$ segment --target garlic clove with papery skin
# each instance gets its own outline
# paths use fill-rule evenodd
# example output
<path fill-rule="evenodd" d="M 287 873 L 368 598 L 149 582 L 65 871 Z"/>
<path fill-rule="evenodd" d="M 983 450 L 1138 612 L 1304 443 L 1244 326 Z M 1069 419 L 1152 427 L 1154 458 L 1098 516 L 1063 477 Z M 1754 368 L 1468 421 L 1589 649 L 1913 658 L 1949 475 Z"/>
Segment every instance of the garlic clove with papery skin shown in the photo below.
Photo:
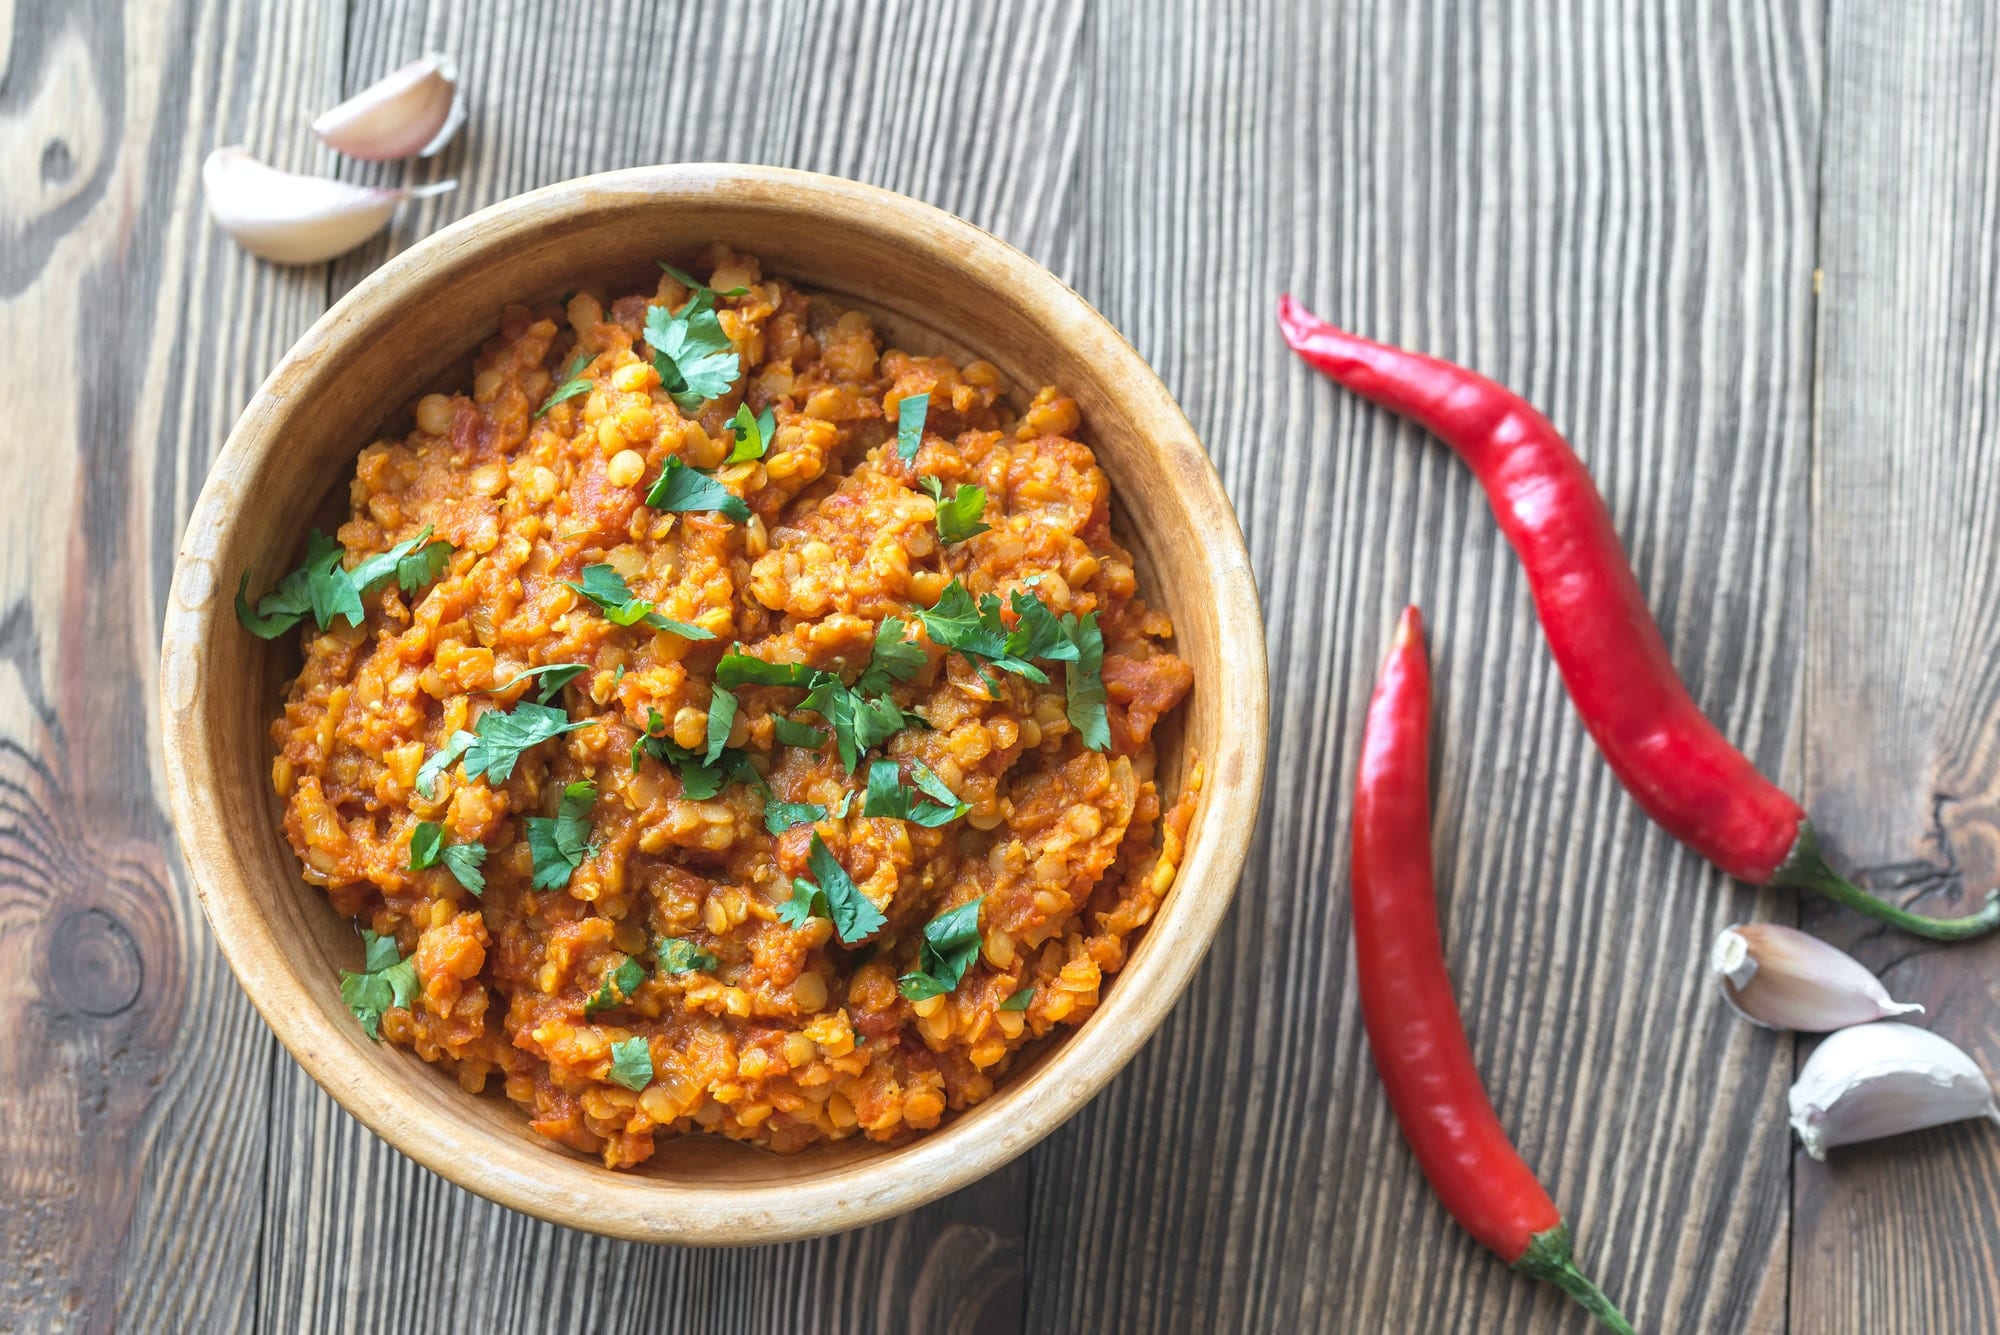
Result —
<path fill-rule="evenodd" d="M 1767 1028 L 1826 1032 L 1901 1014 L 1922 1013 L 1923 1006 L 1895 1002 L 1874 974 L 1848 954 L 1802 931 L 1776 924 L 1740 924 L 1724 929 L 1712 947 L 1710 966 L 1729 1004 L 1744 1018 Z"/>
<path fill-rule="evenodd" d="M 1985 1074 L 1965 1051 L 1935 1033 L 1891 1020 L 1845 1028 L 1827 1037 L 1811 1055 L 1789 1093 L 1790 1122 L 1810 1157 L 1823 1162 L 1830 1147 L 1894 1135 L 1981 1116 L 2000 1124 L 2000 1110 Z"/>
<path fill-rule="evenodd" d="M 428 157 L 442 150 L 465 120 L 464 104 L 458 93 L 456 65 L 449 56 L 433 53 L 402 67 L 321 115 L 312 125 L 313 132 L 334 149 L 349 156 L 369 160 L 389 160 L 417 155 Z"/>
<path fill-rule="evenodd" d="M 455 189 L 455 180 L 408 188 L 376 188 L 282 171 L 262 163 L 237 146 L 214 149 L 203 165 L 203 184 L 209 210 L 219 226 L 246 250 L 277 263 L 308 264 L 324 261 L 352 249 L 379 231 L 399 203 Z"/>

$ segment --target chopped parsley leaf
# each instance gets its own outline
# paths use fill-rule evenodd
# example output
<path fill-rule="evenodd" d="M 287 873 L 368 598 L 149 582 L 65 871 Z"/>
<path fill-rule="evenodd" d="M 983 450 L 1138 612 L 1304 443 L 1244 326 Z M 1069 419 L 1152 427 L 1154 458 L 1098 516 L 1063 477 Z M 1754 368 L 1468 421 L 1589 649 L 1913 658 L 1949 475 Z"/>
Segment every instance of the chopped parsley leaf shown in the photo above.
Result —
<path fill-rule="evenodd" d="M 904 638 L 906 623 L 899 617 L 886 617 L 878 626 L 868 666 L 856 680 L 853 689 L 864 694 L 877 694 L 887 691 L 893 682 L 906 681 L 921 671 L 928 659 L 922 646 Z"/>
<path fill-rule="evenodd" d="M 657 261 L 659 267 L 691 290 L 697 292 L 708 292 L 718 296 L 733 297 L 747 295 L 750 290 L 744 286 L 718 291 L 694 278 L 691 274 L 663 261 Z"/>
<path fill-rule="evenodd" d="M 645 981 L 645 969 L 635 960 L 627 956 L 617 968 L 606 975 L 598 991 L 586 1000 L 584 1010 L 586 1017 L 624 1003 Z"/>
<path fill-rule="evenodd" d="M 761 414 L 753 417 L 746 404 L 741 404 L 729 425 L 734 444 L 730 454 L 724 461 L 725 465 L 756 460 L 764 457 L 775 431 L 775 417 L 773 409 L 767 406 Z"/>
<path fill-rule="evenodd" d="M 432 527 L 427 524 L 417 537 L 396 545 L 385 552 L 366 558 L 344 574 L 355 595 L 354 608 L 359 612 L 359 599 L 372 593 L 394 578 L 403 592 L 412 593 L 434 580 L 454 549 L 449 542 L 431 542 Z M 350 625 L 360 625 L 359 615 L 349 615 Z"/>
<path fill-rule="evenodd" d="M 385 1012 L 394 1008 L 410 1008 L 419 990 L 414 958 L 402 958 L 394 936 L 378 936 L 370 930 L 362 929 L 365 957 L 363 972 L 342 971 L 340 989 L 342 999 L 372 1040 L 381 1041 L 380 1022 Z"/>
<path fill-rule="evenodd" d="M 998 1004 L 997 1009 L 1005 1011 L 1023 1012 L 1027 1009 L 1032 1000 L 1036 990 L 1034 984 L 1022 988 Z"/>
<path fill-rule="evenodd" d="M 424 870 L 436 864 L 442 844 L 442 826 L 439 822 L 423 821 L 417 824 L 413 830 L 409 846 L 410 851 L 409 870 Z"/>
<path fill-rule="evenodd" d="M 824 729 L 816 728 L 782 716 L 773 716 L 772 720 L 775 739 L 779 744 L 817 750 L 824 746 L 830 734 Z"/>
<path fill-rule="evenodd" d="M 466 842 L 444 846 L 439 857 L 446 868 L 465 889 L 476 896 L 482 895 L 486 884 L 481 867 L 487 856 L 487 849 L 479 842 Z"/>
<path fill-rule="evenodd" d="M 981 940 L 977 923 L 983 896 L 941 914 L 926 924 L 919 951 L 918 970 L 898 978 L 898 988 L 906 999 L 917 1001 L 945 994 L 955 989 L 978 954 Z"/>
<path fill-rule="evenodd" d="M 715 292 L 699 285 L 690 300 L 675 314 L 662 305 L 648 306 L 644 329 L 645 342 L 654 352 L 654 365 L 665 388 L 683 412 L 696 412 L 709 401 L 727 393 L 739 373 L 739 360 L 714 311 Z"/>
<path fill-rule="evenodd" d="M 668 618 L 653 611 L 654 602 L 633 596 L 623 576 L 609 563 L 594 563 L 583 568 L 581 582 L 563 581 L 567 586 L 598 607 L 613 624 L 626 627 L 642 622 L 651 628 L 676 634 L 691 640 L 714 639 L 713 633 L 701 627 Z"/>
<path fill-rule="evenodd" d="M 675 975 L 696 971 L 714 971 L 721 961 L 714 954 L 686 939 L 665 937 L 656 942 L 656 956 L 660 973 Z"/>
<path fill-rule="evenodd" d="M 490 710 L 481 714 L 474 728 L 475 738 L 463 751 L 464 768 L 468 778 L 486 777 L 489 785 L 505 782 L 511 775 L 521 755 L 534 746 L 587 725 L 588 720 L 571 721 L 564 710 L 523 701 L 509 711 Z"/>
<path fill-rule="evenodd" d="M 522 681 L 536 678 L 542 679 L 536 701 L 545 705 L 569 682 L 590 669 L 586 665 L 574 663 L 556 663 L 527 669 L 492 690 L 496 694 L 503 694 Z"/>
<path fill-rule="evenodd" d="M 716 684 L 731 688 L 743 685 L 794 687 L 811 687 L 820 675 L 819 671 L 804 664 L 767 662 L 744 652 L 740 643 L 727 652 L 718 663 L 715 674 Z"/>
<path fill-rule="evenodd" d="M 433 582 L 441 575 L 455 548 L 450 542 L 440 539 L 431 542 L 398 559 L 395 565 L 395 576 L 399 587 L 406 593 L 414 592 Z"/>
<path fill-rule="evenodd" d="M 703 756 L 703 765 L 714 766 L 719 760 L 728 740 L 737 711 L 737 699 L 731 692 L 720 686 L 713 686 L 706 721 L 707 748 Z"/>
<path fill-rule="evenodd" d="M 792 898 L 776 909 L 776 916 L 779 921 L 795 928 L 803 926 L 808 919 L 813 917 L 830 918 L 830 912 L 824 892 L 805 877 L 794 877 Z"/>
<path fill-rule="evenodd" d="M 635 1036 L 613 1042 L 610 1049 L 612 1060 L 608 1079 L 634 1092 L 643 1090 L 652 1082 L 654 1071 L 648 1043 L 644 1036 Z"/>
<path fill-rule="evenodd" d="M 474 734 L 461 729 L 454 732 L 443 747 L 427 759 L 420 768 L 414 785 L 418 794 L 428 800 L 435 796 L 435 780 L 460 759 L 478 739 Z"/>
<path fill-rule="evenodd" d="M 832 730 L 838 754 L 846 771 L 852 773 L 858 765 L 860 754 L 882 743 L 906 725 L 906 716 L 888 696 L 866 697 L 847 687 L 831 674 L 826 674 L 805 699 L 800 707 L 820 713 Z"/>
<path fill-rule="evenodd" d="M 987 496 L 982 485 L 970 484 L 958 486 L 949 500 L 943 497 L 941 480 L 927 475 L 919 479 L 919 486 L 935 501 L 935 523 L 940 539 L 948 545 L 960 543 L 991 529 L 982 519 Z"/>
<path fill-rule="evenodd" d="M 337 617 L 358 628 L 366 615 L 361 600 L 395 578 L 404 592 L 414 592 L 436 578 L 453 549 L 448 542 L 430 542 L 432 529 L 427 525 L 417 536 L 358 563 L 351 572 L 343 566 L 344 548 L 317 528 L 310 532 L 305 562 L 282 578 L 275 590 L 258 600 L 254 610 L 247 599 L 248 573 L 241 580 L 234 606 L 241 624 L 261 638 L 271 639 L 295 627 L 308 613 L 322 630 L 331 628 Z"/>
<path fill-rule="evenodd" d="M 837 938 L 844 944 L 854 944 L 879 931 L 886 921 L 880 910 L 864 896 L 816 831 L 811 838 L 807 865 L 814 879 L 795 878 L 793 900 L 779 908 L 777 917 L 793 926 L 801 926 L 808 916 L 823 916 L 832 920 Z"/>
<path fill-rule="evenodd" d="M 1010 605 L 1017 618 L 1015 629 L 1008 634 L 1005 647 L 1010 656 L 1024 659 L 1039 659 L 1074 663 L 1081 652 L 1061 622 L 1039 598 L 1017 589 L 1010 595 Z"/>
<path fill-rule="evenodd" d="M 476 895 L 482 894 L 486 884 L 480 868 L 488 854 L 486 848 L 476 841 L 446 845 L 443 841 L 443 826 L 437 822 L 424 821 L 415 826 L 410 843 L 410 870 L 424 870 L 441 863 L 465 889 Z"/>
<path fill-rule="evenodd" d="M 1066 714 L 1085 746 L 1094 751 L 1108 751 L 1110 743 L 1106 705 L 1106 691 L 1101 674 L 1104 646 L 1094 611 L 1077 620 L 1072 616 L 1064 618 L 1064 629 L 1070 641 L 1077 649 L 1077 658 L 1066 670 Z"/>
<path fill-rule="evenodd" d="M 798 825 L 814 823 L 827 818 L 829 812 L 825 806 L 813 803 L 768 802 L 765 807 L 764 822 L 767 831 L 775 837 Z"/>
<path fill-rule="evenodd" d="M 588 815 L 596 800 L 597 790 L 593 783 L 585 781 L 569 784 L 564 790 L 557 817 L 528 817 L 525 821 L 527 841 L 530 847 L 534 871 L 532 885 L 535 890 L 544 891 L 566 887 L 575 869 L 591 851 L 589 840 L 591 825 Z"/>
<path fill-rule="evenodd" d="M 592 360 L 592 354 L 580 351 L 564 370 L 561 382 L 535 412 L 534 417 L 538 418 L 546 414 L 554 405 L 588 394 L 593 387 L 593 380 L 582 372 Z"/>
<path fill-rule="evenodd" d="M 869 766 L 866 796 L 862 815 L 905 820 L 930 828 L 938 828 L 966 814 L 969 809 L 922 762 L 912 762 L 912 769 L 918 788 L 903 788 L 897 763 L 879 759 Z"/>
<path fill-rule="evenodd" d="M 976 603 L 960 581 L 955 578 L 943 589 L 934 608 L 917 612 L 931 641 L 959 653 L 969 661 L 984 660 L 998 668 L 1040 684 L 1049 680 L 1042 670 L 1009 648 L 1010 633 L 1002 621 L 1000 600 L 991 593 L 982 595 Z M 997 698 L 997 686 L 989 675 L 988 683 Z"/>
<path fill-rule="evenodd" d="M 897 454 L 906 462 L 914 459 L 920 450 L 930 397 L 929 392 L 900 399 L 898 407 Z"/>
<path fill-rule="evenodd" d="M 721 482 L 689 467 L 678 457 L 669 457 L 664 463 L 662 472 L 649 489 L 644 502 L 652 509 L 663 512 L 688 512 L 717 511 L 738 522 L 746 522 L 752 517 L 747 503 Z"/>
<path fill-rule="evenodd" d="M 636 741 L 631 753 L 632 767 L 635 773 L 643 756 L 650 755 L 661 762 L 676 766 L 682 782 L 682 796 L 690 800 L 705 800 L 712 797 L 732 778 L 768 793 L 768 785 L 761 774 L 750 764 L 747 753 L 723 747 L 713 765 L 705 760 L 705 752 L 681 747 L 669 737 L 648 732 Z M 649 709 L 649 729 L 665 726 L 656 711 Z"/>

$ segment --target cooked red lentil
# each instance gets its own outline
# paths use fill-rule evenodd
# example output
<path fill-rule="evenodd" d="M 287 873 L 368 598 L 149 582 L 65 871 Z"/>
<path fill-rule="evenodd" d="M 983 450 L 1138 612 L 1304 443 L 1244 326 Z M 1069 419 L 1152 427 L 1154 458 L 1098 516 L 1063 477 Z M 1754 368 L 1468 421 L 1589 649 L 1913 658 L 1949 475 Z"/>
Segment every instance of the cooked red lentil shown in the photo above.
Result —
<path fill-rule="evenodd" d="M 272 729 L 285 830 L 312 881 L 371 934 L 368 967 L 342 986 L 362 1022 L 480 1090 L 495 1078 L 542 1134 L 618 1168 L 643 1162 L 660 1134 L 705 1130 L 785 1151 L 856 1134 L 895 1141 L 989 1095 L 1024 1043 L 1084 1017 L 1171 886 L 1200 774 L 1163 814 L 1151 732 L 1192 683 L 1109 526 L 1111 496 L 1068 397 L 1046 387 L 1015 417 L 993 366 L 883 351 L 869 320 L 763 276 L 755 258 L 716 246 L 697 259 L 709 288 L 667 269 L 653 293 L 575 295 L 564 308 L 509 308 L 476 359 L 470 394 L 425 395 L 410 434 L 361 452 L 336 553 L 322 538 L 301 571 L 244 618 L 269 636 L 307 615 L 304 664 Z M 358 626 L 337 615 L 342 591 L 359 596 Z"/>

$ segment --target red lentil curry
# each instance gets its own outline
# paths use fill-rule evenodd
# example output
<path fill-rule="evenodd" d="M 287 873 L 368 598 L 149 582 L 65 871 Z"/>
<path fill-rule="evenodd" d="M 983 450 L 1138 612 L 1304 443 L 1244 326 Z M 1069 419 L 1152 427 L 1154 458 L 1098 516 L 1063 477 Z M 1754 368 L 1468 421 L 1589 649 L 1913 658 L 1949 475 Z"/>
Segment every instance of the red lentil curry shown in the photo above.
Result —
<path fill-rule="evenodd" d="M 660 1135 L 706 1130 L 783 1151 L 858 1134 L 894 1142 L 988 1096 L 1025 1043 L 1084 1017 L 1173 882 L 1199 782 L 1198 768 L 1163 814 L 1151 733 L 1192 684 L 1110 528 L 1110 495 L 1069 398 L 1047 387 L 1016 417 L 993 366 L 883 351 L 870 321 L 763 275 L 755 258 L 716 245 L 696 260 L 707 284 L 665 264 L 656 291 L 509 310 L 476 360 L 470 395 L 429 394 L 416 404 L 414 431 L 361 452 L 337 541 L 315 533 L 304 565 L 239 616 L 267 639 L 305 622 L 304 662 L 271 729 L 285 830 L 310 880 L 363 929 L 367 962 L 340 989 L 364 1028 L 445 1067 L 471 1092 L 496 1081 L 543 1135 L 620 1168 L 644 1162 Z"/>

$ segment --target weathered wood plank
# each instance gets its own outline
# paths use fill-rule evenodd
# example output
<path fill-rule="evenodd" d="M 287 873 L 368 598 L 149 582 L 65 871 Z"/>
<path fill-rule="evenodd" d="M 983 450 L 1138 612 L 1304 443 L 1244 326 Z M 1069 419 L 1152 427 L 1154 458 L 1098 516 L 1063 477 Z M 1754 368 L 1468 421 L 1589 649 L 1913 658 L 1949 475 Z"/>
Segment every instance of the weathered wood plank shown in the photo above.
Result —
<path fill-rule="evenodd" d="M 1701 972 L 1706 944 L 1726 921 L 1777 908 L 1714 874 L 1651 828 L 1595 756 L 1551 669 L 1517 571 L 1470 480 L 1448 454 L 1292 365 L 1269 322 L 1281 286 L 1360 329 L 1473 363 L 1520 387 L 1572 433 L 1594 467 L 1694 694 L 1773 773 L 1789 770 L 1804 609 L 1790 594 L 1804 574 L 1819 39 L 1809 6 L 1265 5 L 1103 5 L 1096 17 L 1076 283 L 1153 359 L 1201 428 L 1245 519 L 1273 633 L 1273 758 L 1264 831 L 1233 915 L 1192 994 L 1131 1072 L 1034 1159 L 1029 1329 L 1582 1329 L 1583 1318 L 1511 1276 L 1457 1232 L 1427 1195 L 1373 1084 L 1351 995 L 1345 901 L 1348 795 L 1362 706 L 1395 608 L 1413 598 L 1431 614 L 1439 671 L 1438 841 L 1454 974 L 1500 1111 L 1571 1215 L 1589 1265 L 1644 1330 L 1776 1330 L 1783 1326 L 1788 1048 L 1724 1016 Z"/>
<path fill-rule="evenodd" d="M 263 148 L 294 97 L 337 87 L 337 66 L 315 56 L 341 16 L 309 3 L 275 15 L 255 6 L 6 5 L 0 139 L 8 153 L 0 236 L 0 394 L 38 416 L 0 438 L 9 487 L 0 502 L 5 663 L 0 712 L 0 1082 L 0 1324 L 12 1329 L 109 1328 L 117 1312 L 131 1325 L 238 1325 L 247 1314 L 264 1143 L 262 1112 L 273 1044 L 220 963 L 177 865 L 153 774 L 154 654 L 173 546 L 209 454 L 247 390 L 240 368 L 266 365 L 324 305 L 325 280 L 218 265 L 224 248 L 204 243 L 196 214 L 200 160 L 210 145 L 243 137 Z"/>
<path fill-rule="evenodd" d="M 1814 473 L 1815 517 L 1806 673 L 1806 759 L 1812 798 L 1835 848 L 1887 886 L 1906 887 L 1928 913 L 1969 906 L 2000 878 L 2000 684 L 1992 670 L 2000 643 L 1992 576 L 2000 532 L 1994 497 L 2000 411 L 2000 298 L 1994 256 L 2000 244 L 1999 18 L 1989 5 L 1928 5 L 1897 11 L 1837 2 L 1830 11 L 1820 344 L 1822 400 Z M 1796 1157 L 1791 1323 L 1798 1332 L 2000 1331 L 2000 1137 L 1970 1125 L 1835 1153 L 1828 1165 Z M 2000 1072 L 2000 1031 L 1993 1023 L 2000 941 L 1934 948 L 1818 910 L 1807 920 L 1881 970 L 1895 994 L 1929 1006 L 1928 1024 Z"/>

